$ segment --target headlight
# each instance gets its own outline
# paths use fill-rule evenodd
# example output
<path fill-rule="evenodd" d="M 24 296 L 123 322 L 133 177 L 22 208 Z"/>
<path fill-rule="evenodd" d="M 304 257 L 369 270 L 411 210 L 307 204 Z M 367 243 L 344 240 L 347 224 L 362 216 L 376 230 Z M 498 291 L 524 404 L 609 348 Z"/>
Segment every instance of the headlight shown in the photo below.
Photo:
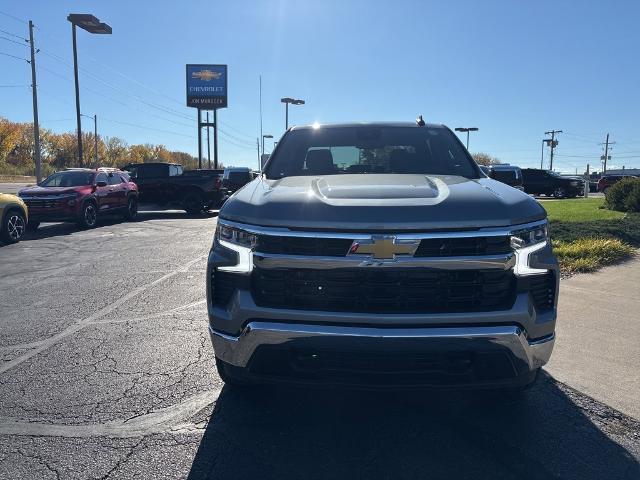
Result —
<path fill-rule="evenodd" d="M 544 248 L 548 243 L 548 232 L 547 223 L 520 230 L 513 231 L 511 238 L 511 245 L 515 252 L 516 258 L 516 264 L 514 268 L 514 273 L 521 276 L 528 275 L 546 273 L 547 269 L 532 268 L 529 264 L 531 254 Z"/>
<path fill-rule="evenodd" d="M 511 238 L 511 245 L 515 250 L 534 244 L 544 242 L 548 239 L 548 233 L 547 224 L 545 224 L 520 230 L 513 231 Z"/>
<path fill-rule="evenodd" d="M 228 242 L 233 244 L 242 246 L 248 248 L 255 248 L 257 241 L 257 235 L 249 233 L 241 229 L 227 225 L 222 224 L 218 224 L 216 231 L 216 238 L 220 241 Z"/>
<path fill-rule="evenodd" d="M 253 268 L 253 249 L 257 243 L 257 236 L 239 228 L 219 223 L 216 228 L 215 237 L 216 241 L 222 246 L 236 252 L 238 256 L 238 263 L 233 266 L 218 267 L 218 270 L 222 271 L 240 273 L 250 273 Z"/>

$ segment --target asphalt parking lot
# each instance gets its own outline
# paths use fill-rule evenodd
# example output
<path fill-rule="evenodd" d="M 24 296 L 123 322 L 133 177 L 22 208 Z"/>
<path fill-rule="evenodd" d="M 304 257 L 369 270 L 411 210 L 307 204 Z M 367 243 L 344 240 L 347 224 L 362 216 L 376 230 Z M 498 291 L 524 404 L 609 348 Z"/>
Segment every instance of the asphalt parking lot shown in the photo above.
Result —
<path fill-rule="evenodd" d="M 258 388 L 248 392 L 228 389 L 216 375 L 207 329 L 205 295 L 206 259 L 217 217 L 188 217 L 180 212 L 143 212 L 135 223 L 102 223 L 96 230 L 78 230 L 74 225 L 46 224 L 18 244 L 0 248 L 0 478 L 193 478 L 343 478 L 640 479 L 640 423 L 545 374 L 522 400 L 481 392 L 443 393 L 407 391 L 395 392 Z"/>

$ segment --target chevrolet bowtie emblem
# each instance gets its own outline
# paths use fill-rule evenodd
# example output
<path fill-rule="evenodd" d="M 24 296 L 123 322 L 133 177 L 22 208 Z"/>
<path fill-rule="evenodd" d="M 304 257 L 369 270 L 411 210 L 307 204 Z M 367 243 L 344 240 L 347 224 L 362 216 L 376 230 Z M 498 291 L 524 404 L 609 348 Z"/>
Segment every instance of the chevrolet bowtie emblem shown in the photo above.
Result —
<path fill-rule="evenodd" d="M 413 255 L 418 247 L 421 241 L 412 239 L 406 240 L 400 240 L 393 236 L 375 236 L 368 240 L 358 240 L 353 242 L 349 252 L 350 255 L 371 255 L 373 259 L 384 260 L 391 260 L 395 259 L 396 255 Z"/>
<path fill-rule="evenodd" d="M 193 72 L 192 75 L 193 78 L 198 78 L 199 80 L 206 81 L 210 81 L 213 79 L 218 79 L 223 74 L 220 72 L 215 72 L 207 69 L 196 72 Z"/>

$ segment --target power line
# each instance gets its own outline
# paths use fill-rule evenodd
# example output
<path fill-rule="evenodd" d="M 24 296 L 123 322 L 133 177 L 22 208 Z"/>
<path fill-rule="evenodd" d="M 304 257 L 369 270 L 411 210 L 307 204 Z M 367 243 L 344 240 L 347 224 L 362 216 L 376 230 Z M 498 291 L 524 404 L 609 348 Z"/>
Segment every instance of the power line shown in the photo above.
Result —
<path fill-rule="evenodd" d="M 30 61 L 24 58 L 20 57 L 10 54 L 4 52 L 0 52 L 0 55 L 2 55 L 13 58 L 18 60 L 22 60 L 28 63 Z"/>
<path fill-rule="evenodd" d="M 180 101 L 175 98 L 145 84 L 109 65 L 98 60 L 85 50 L 81 50 L 83 55 L 93 62 L 117 74 L 123 78 L 157 95 L 159 95 L 183 107 L 185 102 Z M 192 121 L 192 117 L 186 114 L 158 104 L 154 104 L 156 108 L 161 108 L 165 113 L 169 113 Z M 242 136 L 253 139 L 253 135 L 248 134 L 224 122 L 219 121 L 218 123 Z M 71 67 L 73 67 L 60 57 L 50 52 L 44 53 Z M 97 80 L 105 83 L 102 79 L 96 77 L 85 69 L 81 68 L 79 69 Z M 46 31 L 44 32 L 40 26 L 39 30 L 47 36 L 54 37 Z M 140 102 L 147 103 L 140 97 L 135 95 Z M 108 84 L 111 88 L 118 89 L 118 88 Z M 125 93 L 127 95 L 131 96 L 131 94 Z M 247 141 L 238 139 L 240 141 Z"/>
<path fill-rule="evenodd" d="M 22 84 L 24 85 L 0 85 L 0 88 L 17 88 L 30 87 L 30 85 L 26 84 Z"/>
<path fill-rule="evenodd" d="M 162 133 L 170 134 L 184 137 L 192 139 L 194 138 L 193 135 L 188 135 L 176 132 L 165 130 L 155 128 L 133 123 L 127 122 L 101 117 L 103 121 L 104 120 L 115 123 L 134 127 L 149 130 L 156 131 Z"/>
<path fill-rule="evenodd" d="M 19 45 L 29 48 L 29 45 L 3 36 L 0 36 L 0 39 L 3 40 Z"/>
<path fill-rule="evenodd" d="M 13 37 L 18 38 L 25 41 L 26 42 L 28 42 L 28 39 L 24 38 L 24 37 L 7 31 L 2 29 L 0 29 L 0 32 Z"/>
<path fill-rule="evenodd" d="M 25 24 L 29 23 L 27 21 L 19 18 L 13 15 L 3 11 L 0 11 L 0 14 L 8 17 L 16 21 L 21 23 Z"/>

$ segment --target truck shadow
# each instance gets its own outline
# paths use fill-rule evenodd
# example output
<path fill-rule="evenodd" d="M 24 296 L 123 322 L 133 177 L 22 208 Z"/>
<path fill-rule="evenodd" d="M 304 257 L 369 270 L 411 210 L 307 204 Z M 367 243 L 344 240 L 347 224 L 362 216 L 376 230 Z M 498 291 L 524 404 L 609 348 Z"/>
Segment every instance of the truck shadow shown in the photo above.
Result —
<path fill-rule="evenodd" d="M 468 392 L 448 393 L 281 389 L 259 389 L 247 392 L 224 388 L 216 404 L 192 465 L 188 479 L 223 478 L 235 479 L 250 478 L 363 478 L 522 479 L 567 478 L 571 479 L 640 478 L 640 466 L 632 455 L 601 432 L 602 427 L 614 437 L 621 432 L 638 431 L 640 424 L 556 382 L 548 374 L 543 374 L 536 385 L 520 399 L 509 398 L 493 393 Z M 595 424 L 585 415 L 585 411 L 606 421 L 606 426 Z"/>

